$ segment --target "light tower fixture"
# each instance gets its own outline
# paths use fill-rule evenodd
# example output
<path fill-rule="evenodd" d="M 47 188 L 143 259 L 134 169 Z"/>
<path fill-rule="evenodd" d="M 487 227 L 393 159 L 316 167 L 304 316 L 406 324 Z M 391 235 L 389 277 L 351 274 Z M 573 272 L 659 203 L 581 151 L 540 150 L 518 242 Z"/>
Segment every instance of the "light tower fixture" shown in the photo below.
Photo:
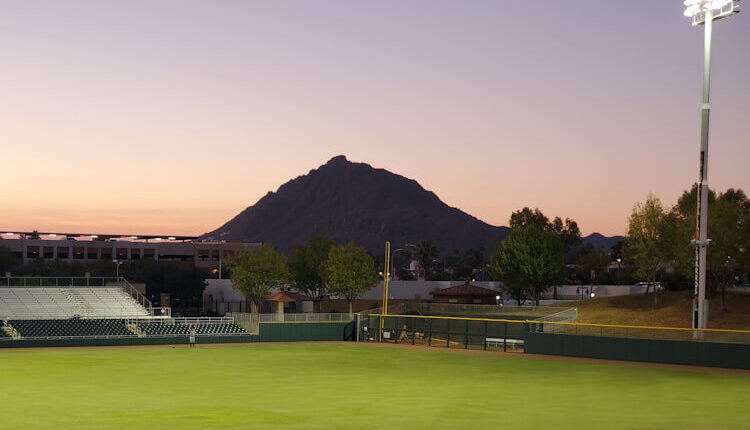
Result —
<path fill-rule="evenodd" d="M 696 234 L 692 243 L 696 246 L 695 263 L 694 298 L 693 302 L 692 323 L 693 328 L 706 328 L 707 323 L 706 280 L 707 247 L 711 241 L 707 238 L 708 202 L 708 174 L 707 176 L 710 107 L 710 77 L 712 25 L 713 21 L 739 12 L 739 0 L 684 0 L 686 8 L 684 15 L 693 19 L 693 25 L 704 25 L 704 61 L 703 98 L 701 108 L 701 143 L 699 157 L 699 164 L 700 168 L 697 195 Z"/>
<path fill-rule="evenodd" d="M 716 20 L 739 12 L 739 0 L 685 0 L 684 4 L 686 8 L 684 15 L 693 19 L 693 25 L 697 25 L 704 24 L 707 18 L 708 12 L 711 12 L 711 20 Z"/>

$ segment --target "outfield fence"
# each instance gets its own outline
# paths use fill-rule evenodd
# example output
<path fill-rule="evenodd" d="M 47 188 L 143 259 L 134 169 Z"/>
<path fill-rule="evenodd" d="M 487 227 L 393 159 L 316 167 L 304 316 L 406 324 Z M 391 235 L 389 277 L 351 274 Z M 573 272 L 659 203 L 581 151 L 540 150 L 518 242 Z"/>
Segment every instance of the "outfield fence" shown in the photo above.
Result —
<path fill-rule="evenodd" d="M 585 323 L 560 321 L 553 322 L 529 321 L 529 331 L 560 334 L 623 338 L 644 339 L 681 340 L 713 342 L 750 344 L 750 330 L 712 329 L 700 329 L 669 327 L 626 325 Z"/>
<path fill-rule="evenodd" d="M 285 314 L 275 313 L 256 314 L 241 312 L 234 312 L 227 315 L 228 318 L 251 334 L 260 334 L 260 323 L 297 323 L 318 322 L 322 323 L 329 322 L 350 322 L 354 320 L 356 314 L 340 313 L 283 313 Z"/>
<path fill-rule="evenodd" d="M 441 346 L 449 348 L 484 349 L 500 346 L 505 350 L 509 348 L 523 345 L 527 333 L 542 333 L 559 335 L 559 339 L 565 339 L 565 335 L 637 339 L 645 339 L 743 344 L 750 345 L 750 330 L 708 329 L 701 329 L 582 323 L 566 321 L 576 316 L 575 310 L 567 310 L 535 320 L 482 318 L 392 314 L 368 314 L 360 323 L 360 341 L 367 341 L 416 344 L 430 346 Z M 382 321 L 382 332 L 379 327 Z"/>
<path fill-rule="evenodd" d="M 543 323 L 572 322 L 576 322 L 578 317 L 578 313 L 577 308 L 568 308 L 561 311 L 541 317 L 535 321 Z M 556 324 L 549 324 L 548 332 L 555 332 L 560 330 L 563 326 Z"/>
<path fill-rule="evenodd" d="M 395 343 L 405 343 L 415 345 L 470 349 L 501 349 L 505 351 L 509 349 L 517 349 L 523 344 L 524 334 L 527 330 L 523 320 L 514 320 L 441 316 L 403 315 L 395 315 L 371 314 L 360 320 L 359 341 Z M 379 326 L 382 320 L 383 327 L 381 331 Z"/>

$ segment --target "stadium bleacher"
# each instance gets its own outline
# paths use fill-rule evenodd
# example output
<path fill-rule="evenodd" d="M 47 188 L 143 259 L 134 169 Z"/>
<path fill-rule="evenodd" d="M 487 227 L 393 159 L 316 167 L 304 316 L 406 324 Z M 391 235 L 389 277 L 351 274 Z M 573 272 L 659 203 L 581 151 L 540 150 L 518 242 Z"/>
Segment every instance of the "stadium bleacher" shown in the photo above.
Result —
<path fill-rule="evenodd" d="M 0 288 L 0 316 L 9 319 L 31 319 L 87 317 L 93 318 L 124 317 L 144 317 L 149 315 L 149 311 L 135 301 L 131 296 L 121 289 L 116 287 L 96 288 L 64 288 L 32 287 L 30 288 Z"/>
<path fill-rule="evenodd" d="M 145 323 L 140 323 L 139 327 L 144 334 L 155 336 L 178 335 L 188 335 L 189 324 L 173 324 L 161 322 L 147 322 Z M 229 323 L 213 323 L 209 324 L 196 324 L 196 331 L 197 335 L 208 335 L 219 334 L 223 335 L 230 334 L 247 334 L 247 332 L 237 325 Z"/>
<path fill-rule="evenodd" d="M 19 332 L 20 335 L 25 338 L 32 337 L 88 337 L 111 336 L 135 336 L 135 334 L 128 330 L 122 320 L 114 319 L 54 319 L 50 320 L 9 320 L 8 323 Z"/>
<path fill-rule="evenodd" d="M 4 342 L 16 339 L 62 338 L 141 337 L 147 336 L 174 337 L 188 336 L 189 326 L 195 326 L 199 336 L 248 334 L 241 327 L 233 323 L 231 319 L 187 318 L 173 318 L 160 315 L 153 318 L 150 310 L 140 304 L 124 290 L 115 286 L 91 287 L 41 287 L 0 287 L 0 339 Z"/>

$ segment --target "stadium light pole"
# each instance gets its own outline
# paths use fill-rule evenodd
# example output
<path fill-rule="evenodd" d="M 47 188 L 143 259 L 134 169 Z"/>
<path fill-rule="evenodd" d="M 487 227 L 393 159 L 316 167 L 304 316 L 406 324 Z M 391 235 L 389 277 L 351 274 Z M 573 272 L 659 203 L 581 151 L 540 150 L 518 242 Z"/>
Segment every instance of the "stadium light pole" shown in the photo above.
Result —
<path fill-rule="evenodd" d="M 120 266 L 123 262 L 116 259 L 115 259 L 111 261 L 115 264 L 116 268 L 116 278 L 118 283 L 120 282 L 119 275 L 119 268 Z"/>
<path fill-rule="evenodd" d="M 710 69 L 712 26 L 713 21 L 732 15 L 739 12 L 739 0 L 684 0 L 686 8 L 684 15 L 693 19 L 693 26 L 704 25 L 704 62 L 703 95 L 701 117 L 701 133 L 699 187 L 697 194 L 697 205 L 696 238 L 691 242 L 696 246 L 695 263 L 695 273 L 692 328 L 706 328 L 707 314 L 705 295 L 706 285 L 706 259 L 707 247 L 710 241 L 707 237 L 708 200 L 708 181 L 707 170 L 709 130 L 710 100 Z"/>

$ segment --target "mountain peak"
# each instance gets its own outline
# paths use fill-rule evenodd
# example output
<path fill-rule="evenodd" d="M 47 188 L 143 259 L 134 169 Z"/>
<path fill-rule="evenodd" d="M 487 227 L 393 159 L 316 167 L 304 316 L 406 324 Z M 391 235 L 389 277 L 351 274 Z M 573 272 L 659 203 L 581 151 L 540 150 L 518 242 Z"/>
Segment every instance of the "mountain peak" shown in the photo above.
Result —
<path fill-rule="evenodd" d="M 267 242 L 288 253 L 295 243 L 305 242 L 313 235 L 325 236 L 338 243 L 353 241 L 375 252 L 379 252 L 387 239 L 395 244 L 414 243 L 424 240 L 431 240 L 442 251 L 446 253 L 471 247 L 492 250 L 496 242 L 507 236 L 507 228 L 492 226 L 442 202 L 434 193 L 426 190 L 415 181 L 382 169 L 359 162 L 351 162 L 343 154 L 332 158 L 324 165 L 292 180 L 281 186 L 276 193 L 267 195 L 215 231 L 208 233 L 206 237 L 220 237 L 227 240 L 258 242 Z"/>
<path fill-rule="evenodd" d="M 325 165 L 337 165 L 350 164 L 345 155 L 339 155 L 330 159 Z"/>

